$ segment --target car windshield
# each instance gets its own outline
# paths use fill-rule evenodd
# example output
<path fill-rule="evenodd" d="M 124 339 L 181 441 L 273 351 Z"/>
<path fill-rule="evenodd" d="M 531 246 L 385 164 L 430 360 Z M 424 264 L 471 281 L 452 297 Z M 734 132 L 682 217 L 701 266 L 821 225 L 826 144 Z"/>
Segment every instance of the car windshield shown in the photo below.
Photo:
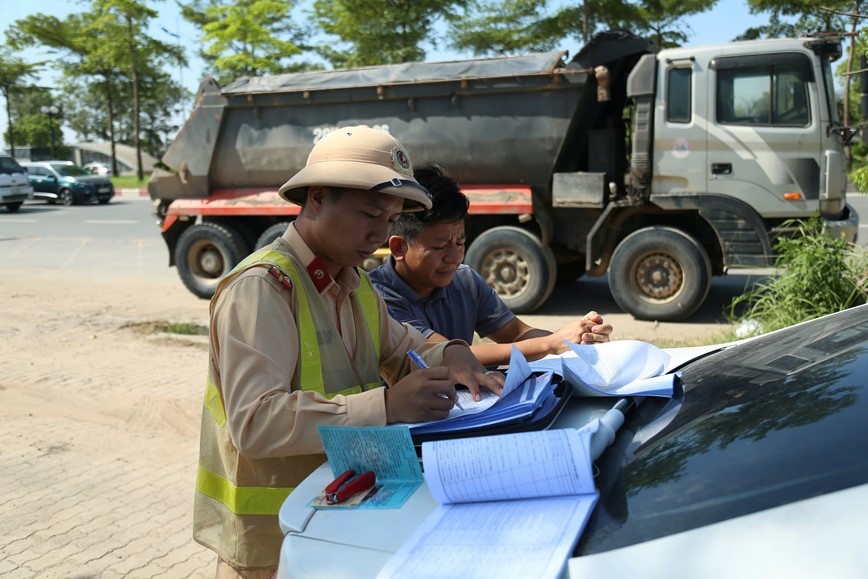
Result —
<path fill-rule="evenodd" d="M 688 365 L 683 372 L 684 393 L 680 400 L 646 400 L 628 419 L 615 442 L 598 462 L 600 501 L 576 550 L 577 555 L 592 554 L 631 545 L 868 482 L 868 453 L 864 452 L 868 433 L 868 343 L 868 305 L 815 322 L 799 325 L 712 355 Z"/>
<path fill-rule="evenodd" d="M 91 174 L 82 168 L 75 165 L 59 164 L 52 164 L 52 168 L 56 171 L 63 176 L 70 176 L 74 177 L 81 176 L 90 176 Z"/>

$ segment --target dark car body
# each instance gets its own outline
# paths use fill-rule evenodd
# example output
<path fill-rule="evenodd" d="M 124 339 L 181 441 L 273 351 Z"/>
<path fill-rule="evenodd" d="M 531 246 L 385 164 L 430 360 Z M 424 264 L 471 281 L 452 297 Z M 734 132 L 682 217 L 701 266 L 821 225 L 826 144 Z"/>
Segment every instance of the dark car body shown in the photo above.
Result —
<path fill-rule="evenodd" d="M 51 203 L 59 202 L 65 205 L 72 205 L 96 201 L 101 204 L 108 203 L 114 195 L 114 188 L 110 178 L 94 175 L 70 162 L 58 161 L 46 161 L 44 162 L 30 162 L 21 164 L 26 168 L 30 182 L 33 188 L 33 196 L 37 199 L 44 199 Z"/>
<path fill-rule="evenodd" d="M 868 523 L 855 510 L 837 513 L 829 506 L 812 512 L 813 505 L 835 504 L 826 498 L 849 489 L 865 496 L 868 477 L 868 306 L 861 306 L 740 343 L 689 364 L 682 370 L 683 393 L 672 400 L 646 399 L 627 419 L 613 444 L 598 462 L 601 499 L 576 548 L 574 563 L 601 553 L 609 555 L 600 566 L 571 565 L 571 571 L 611 570 L 612 561 L 620 561 L 618 575 L 654 576 L 648 565 L 631 547 L 674 535 L 668 543 L 686 550 L 705 543 L 705 563 L 719 565 L 714 576 L 737 576 L 735 571 L 720 573 L 729 563 L 714 559 L 710 544 L 686 539 L 692 530 L 718 527 L 742 517 L 763 529 L 761 561 L 777 561 L 777 571 L 791 577 L 781 566 L 804 556 L 795 573 L 823 570 L 831 576 L 857 576 L 867 570 L 854 567 L 840 538 L 832 549 L 820 547 L 825 537 L 858 535 L 868 539 Z M 781 550 L 774 547 L 777 536 L 789 537 L 788 545 L 808 543 L 782 561 Z M 720 533 L 696 536 L 716 536 L 717 548 L 736 549 L 735 542 L 727 548 Z M 682 570 L 701 553 L 684 553 Z M 839 517 L 834 525 L 825 524 L 817 514 Z M 726 535 L 735 539 L 742 533 L 734 523 Z M 658 540 L 655 558 L 667 549 Z"/>

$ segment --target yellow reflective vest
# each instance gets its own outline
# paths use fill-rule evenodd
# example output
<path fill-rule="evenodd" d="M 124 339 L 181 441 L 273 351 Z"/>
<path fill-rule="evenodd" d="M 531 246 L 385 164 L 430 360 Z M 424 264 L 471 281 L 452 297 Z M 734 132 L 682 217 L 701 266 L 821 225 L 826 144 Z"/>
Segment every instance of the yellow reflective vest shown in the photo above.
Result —
<path fill-rule="evenodd" d="M 281 505 L 296 485 L 326 460 L 324 454 L 268 458 L 251 458 L 240 455 L 230 437 L 217 363 L 212 354 L 210 358 L 202 420 L 199 463 L 194 506 L 194 539 L 215 551 L 234 568 L 241 570 L 277 568 L 282 539 L 277 516 Z M 291 380 L 293 390 L 315 391 L 328 398 L 341 394 L 345 395 L 380 386 L 379 366 L 380 350 L 379 309 L 374 291 L 365 273 L 359 272 L 361 283 L 351 298 L 356 301 L 357 323 L 357 351 L 352 362 L 325 304 L 303 266 L 292 256 L 277 250 L 275 243 L 248 256 L 221 281 L 211 302 L 212 308 L 225 287 L 242 272 L 253 267 L 273 267 L 290 280 L 286 294 L 297 323 L 300 349 L 296 373 Z M 358 384 L 355 376 L 363 377 L 365 384 Z"/>

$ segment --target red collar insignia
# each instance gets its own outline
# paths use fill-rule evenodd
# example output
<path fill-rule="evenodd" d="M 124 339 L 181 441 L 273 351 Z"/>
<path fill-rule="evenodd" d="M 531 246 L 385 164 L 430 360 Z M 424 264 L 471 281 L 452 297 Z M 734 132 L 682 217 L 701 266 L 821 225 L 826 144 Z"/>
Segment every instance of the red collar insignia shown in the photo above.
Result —
<path fill-rule="evenodd" d="M 324 263 L 319 257 L 315 257 L 307 266 L 306 268 L 309 275 L 312 280 L 317 291 L 321 293 L 328 287 L 333 280 L 328 272 Z"/>

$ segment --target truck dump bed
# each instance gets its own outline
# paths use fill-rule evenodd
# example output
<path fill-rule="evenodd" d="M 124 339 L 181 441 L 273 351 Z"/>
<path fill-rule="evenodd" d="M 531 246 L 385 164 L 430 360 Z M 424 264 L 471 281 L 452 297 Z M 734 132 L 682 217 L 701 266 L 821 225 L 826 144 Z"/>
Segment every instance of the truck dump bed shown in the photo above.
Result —
<path fill-rule="evenodd" d="M 333 71 L 308 72 L 241 79 L 221 89 L 210 78 L 202 83 L 193 113 L 161 161 L 171 170 L 156 170 L 148 186 L 151 198 L 165 200 L 206 197 L 215 189 L 275 189 L 304 165 L 311 147 L 320 137 L 341 126 L 363 124 L 389 131 L 408 148 L 415 165 L 433 161 L 445 166 L 462 184 L 526 184 L 536 188 L 548 188 L 554 166 L 585 84 L 587 72 L 565 66 L 563 51 L 520 56 L 437 63 L 412 63 Z"/>

